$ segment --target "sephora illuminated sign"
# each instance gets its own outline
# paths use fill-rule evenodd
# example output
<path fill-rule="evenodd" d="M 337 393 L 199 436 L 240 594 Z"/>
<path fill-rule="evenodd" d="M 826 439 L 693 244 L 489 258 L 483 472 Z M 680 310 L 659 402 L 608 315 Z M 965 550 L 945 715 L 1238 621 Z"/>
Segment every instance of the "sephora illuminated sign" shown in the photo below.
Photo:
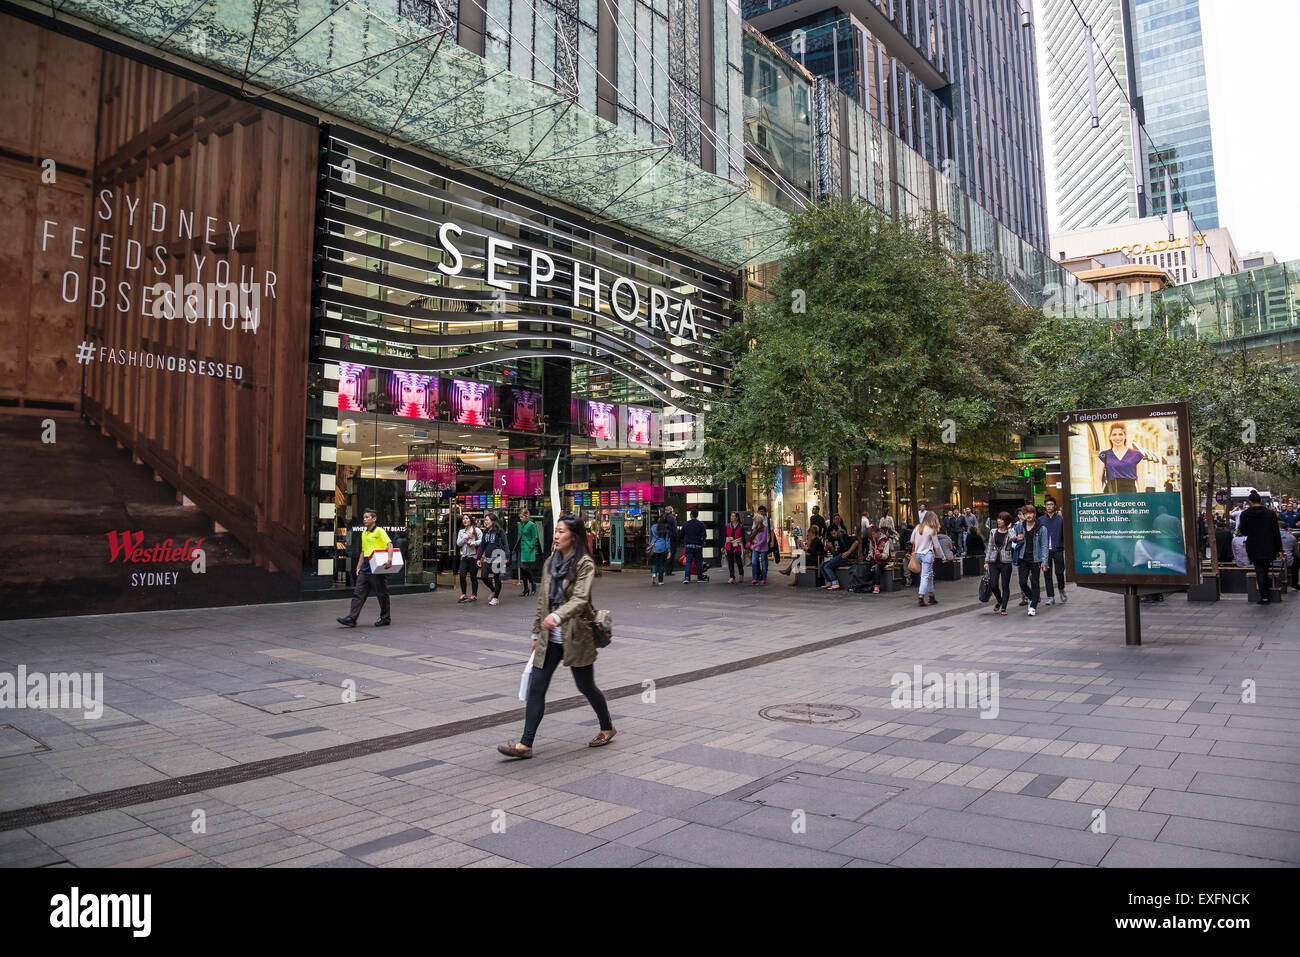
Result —
<path fill-rule="evenodd" d="M 572 266 L 571 307 L 599 311 L 606 303 L 614 315 L 624 322 L 647 322 L 652 331 L 661 331 L 673 336 L 698 341 L 695 319 L 696 308 L 691 300 L 660 287 L 646 284 L 623 276 L 612 276 L 599 268 L 575 259 L 568 259 Z M 528 297 L 536 298 L 540 287 L 555 279 L 557 270 L 556 258 L 551 252 L 487 236 L 484 257 L 487 285 L 516 293 L 526 284 Z M 438 232 L 438 244 L 452 260 L 440 263 L 436 267 L 447 276 L 460 276 L 464 265 L 464 255 L 454 242 L 463 233 L 462 227 L 453 222 L 444 222 Z M 498 271 L 505 263 L 501 256 L 516 250 L 528 257 L 528 277 L 513 280 L 499 276 Z"/>

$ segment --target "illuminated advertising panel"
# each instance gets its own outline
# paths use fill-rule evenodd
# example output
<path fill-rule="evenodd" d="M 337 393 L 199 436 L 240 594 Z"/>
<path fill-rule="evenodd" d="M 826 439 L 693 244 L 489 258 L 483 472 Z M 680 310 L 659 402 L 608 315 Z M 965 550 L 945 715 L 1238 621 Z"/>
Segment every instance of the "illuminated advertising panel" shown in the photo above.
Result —
<path fill-rule="evenodd" d="M 1185 402 L 1063 413 L 1060 418 L 1064 535 L 1071 578 L 1083 584 L 1195 584 L 1198 580 L 1195 513 L 1188 414 Z"/>

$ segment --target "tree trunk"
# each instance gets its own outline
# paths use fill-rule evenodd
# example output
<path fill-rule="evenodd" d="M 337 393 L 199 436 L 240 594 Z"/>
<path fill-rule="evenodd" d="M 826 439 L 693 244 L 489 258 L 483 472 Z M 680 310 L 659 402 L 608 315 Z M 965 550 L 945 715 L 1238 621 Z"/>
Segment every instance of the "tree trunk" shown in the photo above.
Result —
<path fill-rule="evenodd" d="M 918 440 L 914 434 L 911 438 L 911 444 L 909 466 L 909 508 L 912 521 L 908 524 L 915 524 L 915 520 L 918 513 L 918 490 L 917 486 L 918 474 L 917 468 L 918 448 Z"/>
<path fill-rule="evenodd" d="M 1211 565 L 1213 573 L 1217 575 L 1219 570 L 1218 565 L 1217 540 L 1215 534 L 1214 515 L 1215 479 L 1215 461 L 1212 455 L 1208 458 L 1208 487 L 1206 503 L 1207 530 L 1209 540 Z"/>

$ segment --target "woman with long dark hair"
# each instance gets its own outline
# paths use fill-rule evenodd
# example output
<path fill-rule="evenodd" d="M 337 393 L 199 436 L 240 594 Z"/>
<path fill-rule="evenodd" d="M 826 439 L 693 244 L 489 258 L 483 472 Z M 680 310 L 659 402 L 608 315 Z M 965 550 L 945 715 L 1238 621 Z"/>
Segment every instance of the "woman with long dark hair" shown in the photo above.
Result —
<path fill-rule="evenodd" d="M 496 519 L 495 513 L 489 511 L 485 514 L 481 542 L 478 554 L 478 564 L 482 581 L 493 592 L 488 604 L 494 606 L 499 605 L 499 597 L 502 585 L 502 577 L 508 562 L 509 546 L 504 530 Z"/>
<path fill-rule="evenodd" d="M 519 741 L 497 746 L 499 752 L 513 758 L 532 758 L 532 744 L 545 711 L 545 698 L 552 675 L 561 662 L 571 668 L 578 690 L 584 694 L 596 713 L 601 731 L 588 743 L 591 748 L 608 744 L 615 734 L 605 698 L 594 682 L 594 664 L 597 652 L 591 628 L 585 619 L 592 614 L 591 591 L 595 575 L 595 564 L 589 553 L 586 530 L 582 521 L 570 514 L 557 519 L 553 537 L 553 550 L 544 565 L 532 635 L 532 649 L 536 656 L 528 684 L 524 730 Z"/>

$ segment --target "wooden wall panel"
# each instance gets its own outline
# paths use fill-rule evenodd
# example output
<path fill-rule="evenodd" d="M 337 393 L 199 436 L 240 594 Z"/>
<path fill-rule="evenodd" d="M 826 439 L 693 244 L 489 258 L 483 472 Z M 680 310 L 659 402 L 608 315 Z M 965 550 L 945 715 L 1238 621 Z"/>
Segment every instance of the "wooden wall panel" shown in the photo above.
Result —
<path fill-rule="evenodd" d="M 96 221 L 96 231 L 112 233 L 117 251 L 131 238 L 146 247 L 144 270 L 131 272 L 121 254 L 90 268 L 114 290 L 123 281 L 132 291 L 132 309 L 122 313 L 113 302 L 89 311 L 90 332 L 107 345 L 242 366 L 244 379 L 239 385 L 219 378 L 99 364 L 87 373 L 87 404 L 116 436 L 249 547 L 255 562 L 300 576 L 302 549 L 303 468 L 311 248 L 317 135 L 314 128 L 113 55 L 105 55 L 95 190 L 112 189 L 115 207 L 112 222 Z M 224 329 L 218 316 L 193 323 L 142 314 L 141 289 L 153 283 L 154 248 L 163 246 L 167 280 L 213 282 L 219 260 L 228 263 L 230 281 L 237 286 L 242 268 L 263 291 L 267 269 L 275 273 L 275 300 L 262 297 L 258 332 Z M 165 207 L 169 219 L 163 236 L 149 230 L 150 203 Z M 181 210 L 194 214 L 194 236 L 178 236 L 176 218 Z M 134 222 L 128 222 L 122 196 L 141 198 Z M 227 222 L 240 227 L 232 248 Z M 211 238 L 204 232 L 208 216 L 216 220 Z M 204 262 L 196 275 L 195 255 Z"/>
<path fill-rule="evenodd" d="M 73 258 L 70 248 L 71 227 L 89 224 L 91 184 L 87 174 L 93 165 L 101 52 L 21 20 L 0 13 L 0 83 L 4 106 L 0 113 L 0 148 L 7 154 L 0 162 L 0 317 L 0 409 L 78 411 L 81 400 L 81 371 L 73 356 L 84 327 L 84 301 L 65 303 L 60 294 L 62 273 L 72 269 L 84 292 L 88 261 Z M 40 249 L 42 224 L 47 218 L 58 222 L 56 234 L 43 253 Z M 43 159 L 54 159 L 53 181 L 43 180 Z"/>

